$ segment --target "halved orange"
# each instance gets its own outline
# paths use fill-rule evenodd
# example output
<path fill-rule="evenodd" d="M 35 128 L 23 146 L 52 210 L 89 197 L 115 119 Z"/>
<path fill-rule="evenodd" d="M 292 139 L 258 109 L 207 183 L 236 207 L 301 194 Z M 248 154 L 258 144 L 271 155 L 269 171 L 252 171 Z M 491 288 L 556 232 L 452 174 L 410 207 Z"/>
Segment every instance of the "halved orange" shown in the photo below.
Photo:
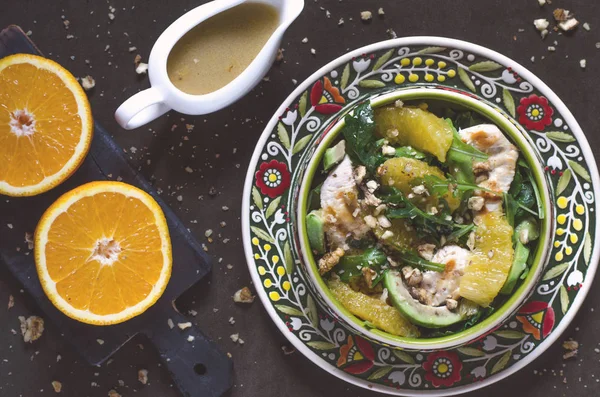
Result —
<path fill-rule="evenodd" d="M 57 308 L 69 317 L 85 323 L 97 325 L 110 325 L 125 321 L 142 313 L 155 303 L 164 291 L 171 275 L 172 261 L 170 235 L 164 214 L 154 199 L 148 193 L 122 182 L 104 181 L 85 184 L 63 195 L 43 214 L 35 233 L 35 258 L 38 274 L 45 293 Z"/>
<path fill-rule="evenodd" d="M 93 122 L 89 103 L 86 94 L 72 74 L 55 62 L 42 57 L 26 54 L 17 54 L 0 59 L 0 194 L 12 196 L 33 196 L 49 190 L 66 180 L 82 163 L 90 147 L 93 130 Z"/>

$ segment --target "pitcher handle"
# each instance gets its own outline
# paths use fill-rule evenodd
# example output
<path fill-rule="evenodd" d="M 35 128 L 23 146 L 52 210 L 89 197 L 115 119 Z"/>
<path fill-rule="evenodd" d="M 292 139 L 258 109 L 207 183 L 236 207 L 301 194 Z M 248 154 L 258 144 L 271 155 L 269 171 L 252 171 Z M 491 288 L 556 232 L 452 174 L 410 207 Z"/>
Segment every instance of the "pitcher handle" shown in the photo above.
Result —
<path fill-rule="evenodd" d="M 117 121 L 124 129 L 131 130 L 137 128 L 150 122 L 161 116 L 171 110 L 164 102 L 164 97 L 158 89 L 152 87 L 134 95 L 121 104 L 114 114 Z"/>

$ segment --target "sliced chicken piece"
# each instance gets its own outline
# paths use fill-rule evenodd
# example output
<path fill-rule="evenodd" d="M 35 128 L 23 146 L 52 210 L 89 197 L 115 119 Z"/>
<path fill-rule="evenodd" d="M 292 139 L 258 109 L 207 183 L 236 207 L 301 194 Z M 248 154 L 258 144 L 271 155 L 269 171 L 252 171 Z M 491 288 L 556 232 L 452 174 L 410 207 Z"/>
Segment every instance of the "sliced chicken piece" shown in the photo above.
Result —
<path fill-rule="evenodd" d="M 350 158 L 347 155 L 342 161 L 329 175 L 324 182 L 321 189 L 321 206 L 325 215 L 325 231 L 331 252 L 337 248 L 348 249 L 347 238 L 352 237 L 355 239 L 360 239 L 371 230 L 362 218 L 358 200 L 358 188 L 354 176 L 354 172 Z"/>
<path fill-rule="evenodd" d="M 508 192 L 515 175 L 516 164 L 519 156 L 518 149 L 508 140 L 497 126 L 492 124 L 481 124 L 465 129 L 459 130 L 460 137 L 464 142 L 489 155 L 489 157 L 484 163 L 474 163 L 474 172 L 479 175 L 479 186 L 497 192 Z"/>
<path fill-rule="evenodd" d="M 452 305 L 460 298 L 459 291 L 460 279 L 463 275 L 466 268 L 469 265 L 471 256 L 469 251 L 458 246 L 451 245 L 440 248 L 430 261 L 446 265 L 445 272 L 426 271 L 422 273 L 422 278 L 419 284 L 412 287 L 410 291 L 412 296 L 424 304 L 432 306 Z"/>

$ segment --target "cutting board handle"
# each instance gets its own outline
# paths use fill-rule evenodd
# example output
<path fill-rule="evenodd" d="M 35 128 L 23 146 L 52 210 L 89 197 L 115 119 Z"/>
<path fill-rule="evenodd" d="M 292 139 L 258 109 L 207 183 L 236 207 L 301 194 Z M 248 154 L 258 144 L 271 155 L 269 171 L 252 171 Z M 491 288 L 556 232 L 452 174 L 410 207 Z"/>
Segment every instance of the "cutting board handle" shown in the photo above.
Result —
<path fill-rule="evenodd" d="M 175 384 L 184 397 L 219 397 L 231 388 L 233 380 L 233 361 L 223 353 L 215 343 L 211 341 L 194 325 L 184 330 L 179 329 L 178 324 L 190 322 L 190 319 L 173 310 L 158 318 L 164 318 L 164 324 L 154 324 L 146 334 L 157 349 L 164 363 L 167 367 Z M 174 324 L 174 329 L 169 328 L 166 318 L 171 318 Z"/>

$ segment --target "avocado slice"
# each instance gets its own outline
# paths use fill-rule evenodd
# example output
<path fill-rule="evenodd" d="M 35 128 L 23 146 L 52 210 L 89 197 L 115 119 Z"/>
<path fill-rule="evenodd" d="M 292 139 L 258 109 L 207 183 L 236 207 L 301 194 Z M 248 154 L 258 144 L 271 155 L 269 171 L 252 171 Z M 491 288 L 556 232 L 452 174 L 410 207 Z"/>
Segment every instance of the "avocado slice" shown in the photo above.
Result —
<path fill-rule="evenodd" d="M 323 160 L 323 166 L 325 171 L 329 170 L 333 166 L 338 163 L 344 158 L 346 153 L 345 148 L 345 141 L 341 140 L 338 144 L 326 150 Z"/>
<path fill-rule="evenodd" d="M 388 291 L 389 296 L 394 306 L 399 312 L 413 323 L 426 328 L 439 328 L 446 327 L 466 319 L 468 315 L 467 311 L 463 310 L 459 307 L 455 312 L 451 311 L 445 306 L 435 307 L 424 305 L 411 296 L 400 274 L 395 271 L 387 271 L 384 277 L 384 284 Z"/>
<path fill-rule="evenodd" d="M 320 209 L 311 211 L 306 217 L 306 225 L 309 243 L 312 250 L 319 254 L 324 254 L 326 251 L 325 237 L 324 226 L 325 221 L 324 220 L 323 211 Z"/>
<path fill-rule="evenodd" d="M 524 245 L 539 238 L 539 229 L 537 221 L 531 216 L 529 216 L 516 226 L 515 231 L 515 235 L 521 243 L 523 245 Z"/>
<path fill-rule="evenodd" d="M 527 266 L 526 264 L 530 251 L 527 247 L 523 245 L 519 239 L 518 239 L 515 245 L 515 249 L 513 263 L 505 283 L 500 291 L 500 294 L 507 295 L 512 293 L 518 280 L 525 270 Z"/>

